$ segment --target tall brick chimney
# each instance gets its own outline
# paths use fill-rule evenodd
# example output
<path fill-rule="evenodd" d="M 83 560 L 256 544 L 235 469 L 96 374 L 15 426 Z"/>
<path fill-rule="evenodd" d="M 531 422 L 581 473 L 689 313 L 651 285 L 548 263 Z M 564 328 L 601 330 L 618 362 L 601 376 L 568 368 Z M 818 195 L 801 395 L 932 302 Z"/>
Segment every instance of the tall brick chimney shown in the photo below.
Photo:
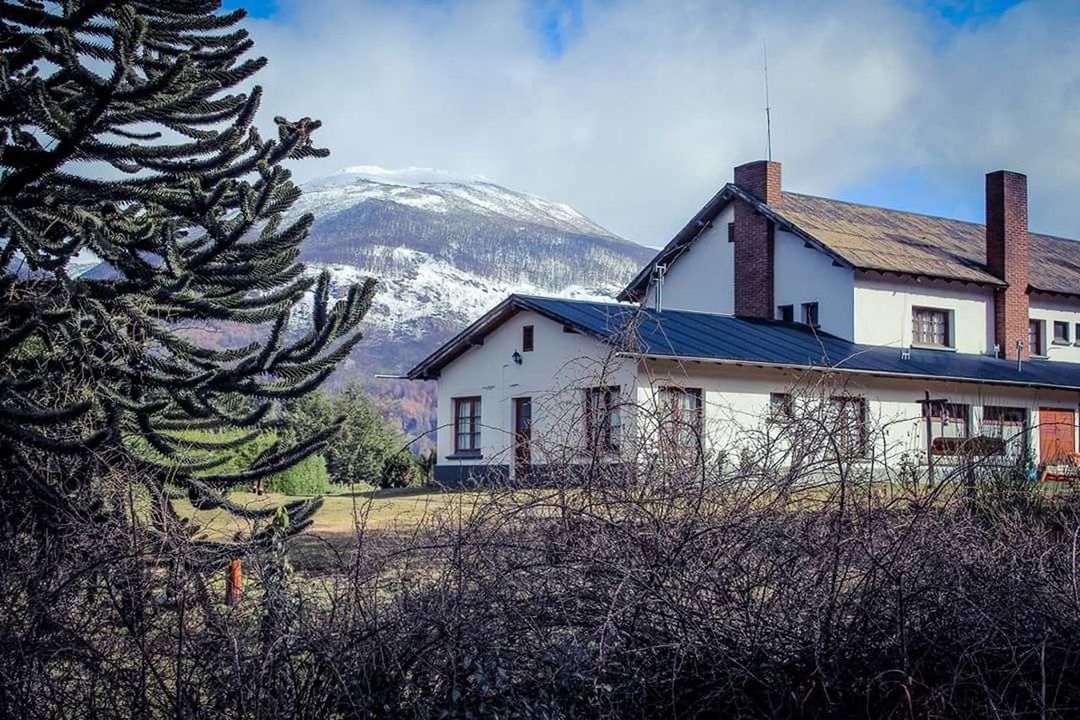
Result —
<path fill-rule="evenodd" d="M 1028 294 L 1030 258 L 1029 253 L 1027 179 L 1025 175 L 1010 171 L 1000 170 L 986 174 L 986 254 L 988 271 L 1008 283 L 1008 288 L 995 293 L 995 343 L 999 346 L 1002 357 L 1017 358 L 1016 344 L 1019 339 L 1025 344 L 1020 356 L 1026 360 L 1032 351 L 1028 346 L 1029 300 Z"/>
<path fill-rule="evenodd" d="M 744 202 L 736 201 L 734 209 L 734 286 L 735 314 L 739 316 L 772 319 L 774 312 L 774 225 Z M 782 197 L 781 184 L 781 163 L 771 161 L 756 161 L 738 166 L 734 169 L 734 184 L 769 205 L 779 203 Z"/>

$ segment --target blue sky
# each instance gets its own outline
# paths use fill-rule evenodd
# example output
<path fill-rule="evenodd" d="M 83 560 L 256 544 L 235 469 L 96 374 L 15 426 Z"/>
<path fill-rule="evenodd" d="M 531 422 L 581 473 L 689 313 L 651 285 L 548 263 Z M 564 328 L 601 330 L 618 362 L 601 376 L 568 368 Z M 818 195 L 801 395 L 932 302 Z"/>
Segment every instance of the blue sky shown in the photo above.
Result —
<path fill-rule="evenodd" d="M 662 244 L 730 175 L 731 166 L 764 155 L 762 42 L 768 38 L 774 158 L 783 161 L 785 186 L 802 192 L 977 221 L 982 219 L 982 174 L 1003 167 L 1029 173 L 1033 228 L 1080 238 L 1080 151 L 1080 3 L 1063 0 L 772 0 L 632 0 L 225 0 L 228 7 L 246 7 L 258 48 L 272 60 L 260 81 L 267 86 L 266 114 L 309 114 L 324 120 L 323 140 L 334 152 L 327 164 L 297 167 L 301 181 L 349 165 L 438 167 L 459 175 L 483 175 L 506 185 L 570 204 L 621 235 L 651 245 Z"/>

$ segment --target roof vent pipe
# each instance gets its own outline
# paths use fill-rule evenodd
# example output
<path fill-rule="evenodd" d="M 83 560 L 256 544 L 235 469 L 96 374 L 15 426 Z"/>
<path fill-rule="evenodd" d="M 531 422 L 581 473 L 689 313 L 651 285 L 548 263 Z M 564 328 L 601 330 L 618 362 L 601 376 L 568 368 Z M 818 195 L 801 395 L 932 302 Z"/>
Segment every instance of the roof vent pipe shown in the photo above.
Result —
<path fill-rule="evenodd" d="M 658 264 L 654 267 L 653 274 L 654 302 L 654 308 L 656 312 L 661 312 L 663 304 L 663 290 L 664 280 L 667 268 L 666 264 Z"/>

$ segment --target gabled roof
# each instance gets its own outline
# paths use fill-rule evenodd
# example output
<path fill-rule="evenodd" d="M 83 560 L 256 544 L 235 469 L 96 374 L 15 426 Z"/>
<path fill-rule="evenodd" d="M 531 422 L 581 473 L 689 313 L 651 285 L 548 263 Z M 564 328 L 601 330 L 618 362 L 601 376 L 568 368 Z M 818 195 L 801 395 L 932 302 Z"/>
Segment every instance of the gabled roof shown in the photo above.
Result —
<path fill-rule="evenodd" d="M 796 369 L 825 368 L 861 374 L 1080 390 L 1080 364 L 1031 359 L 1018 368 L 1016 361 L 980 355 L 920 349 L 907 350 L 908 359 L 903 359 L 901 348 L 856 344 L 797 323 L 675 310 L 654 311 L 634 305 L 590 302 L 541 297 L 513 295 L 408 372 L 411 379 L 434 379 L 440 369 L 471 347 L 470 340 L 474 342 L 519 310 L 531 310 L 610 345 L 630 356 Z"/>
<path fill-rule="evenodd" d="M 729 183 L 675 237 L 634 279 L 620 295 L 619 300 L 639 299 L 646 288 L 654 267 L 659 263 L 671 264 L 720 213 L 733 198 L 739 197 L 781 226 L 830 255 L 837 264 L 855 269 L 942 279 L 1000 287 L 1006 284 L 986 269 L 985 225 L 896 210 L 892 210 L 784 191 L 780 202 L 768 206 Z M 1080 242 L 1030 232 L 1030 286 L 1032 290 L 1048 293 L 1080 296 Z"/>

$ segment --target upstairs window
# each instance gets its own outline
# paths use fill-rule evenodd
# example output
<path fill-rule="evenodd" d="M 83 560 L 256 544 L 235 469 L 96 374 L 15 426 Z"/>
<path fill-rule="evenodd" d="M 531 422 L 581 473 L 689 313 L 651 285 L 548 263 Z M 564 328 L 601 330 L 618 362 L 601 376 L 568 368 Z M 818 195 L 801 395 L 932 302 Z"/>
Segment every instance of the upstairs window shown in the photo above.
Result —
<path fill-rule="evenodd" d="M 790 304 L 777 306 L 777 310 L 776 319 L 788 322 L 794 322 L 794 306 Z"/>
<path fill-rule="evenodd" d="M 534 350 L 534 325 L 527 325 L 522 327 L 522 352 L 530 352 Z"/>
<path fill-rule="evenodd" d="M 453 399 L 454 411 L 454 449 L 456 454 L 479 454 L 481 447 L 481 397 L 463 397 Z"/>
<path fill-rule="evenodd" d="M 735 222 L 729 222 L 727 226 L 728 236 L 728 242 L 731 243 L 735 242 Z"/>
<path fill-rule="evenodd" d="M 1029 320 L 1028 337 L 1028 350 L 1031 355 L 1044 355 L 1045 351 L 1044 340 L 1043 321 L 1031 319 Z"/>
<path fill-rule="evenodd" d="M 805 324 L 815 328 L 819 327 L 819 307 L 817 302 L 802 303 L 802 322 Z"/>
<path fill-rule="evenodd" d="M 915 307 L 912 309 L 913 327 L 912 340 L 913 344 L 936 347 L 951 347 L 951 311 L 942 309 L 923 307 Z"/>
<path fill-rule="evenodd" d="M 1070 327 L 1068 322 L 1060 321 L 1053 321 L 1053 342 L 1056 344 L 1070 344 Z"/>
<path fill-rule="evenodd" d="M 615 386 L 589 388 L 585 392 L 585 411 L 587 448 L 591 452 L 615 453 L 619 452 L 619 443 L 621 431 L 621 422 L 618 403 L 619 388 Z"/>

